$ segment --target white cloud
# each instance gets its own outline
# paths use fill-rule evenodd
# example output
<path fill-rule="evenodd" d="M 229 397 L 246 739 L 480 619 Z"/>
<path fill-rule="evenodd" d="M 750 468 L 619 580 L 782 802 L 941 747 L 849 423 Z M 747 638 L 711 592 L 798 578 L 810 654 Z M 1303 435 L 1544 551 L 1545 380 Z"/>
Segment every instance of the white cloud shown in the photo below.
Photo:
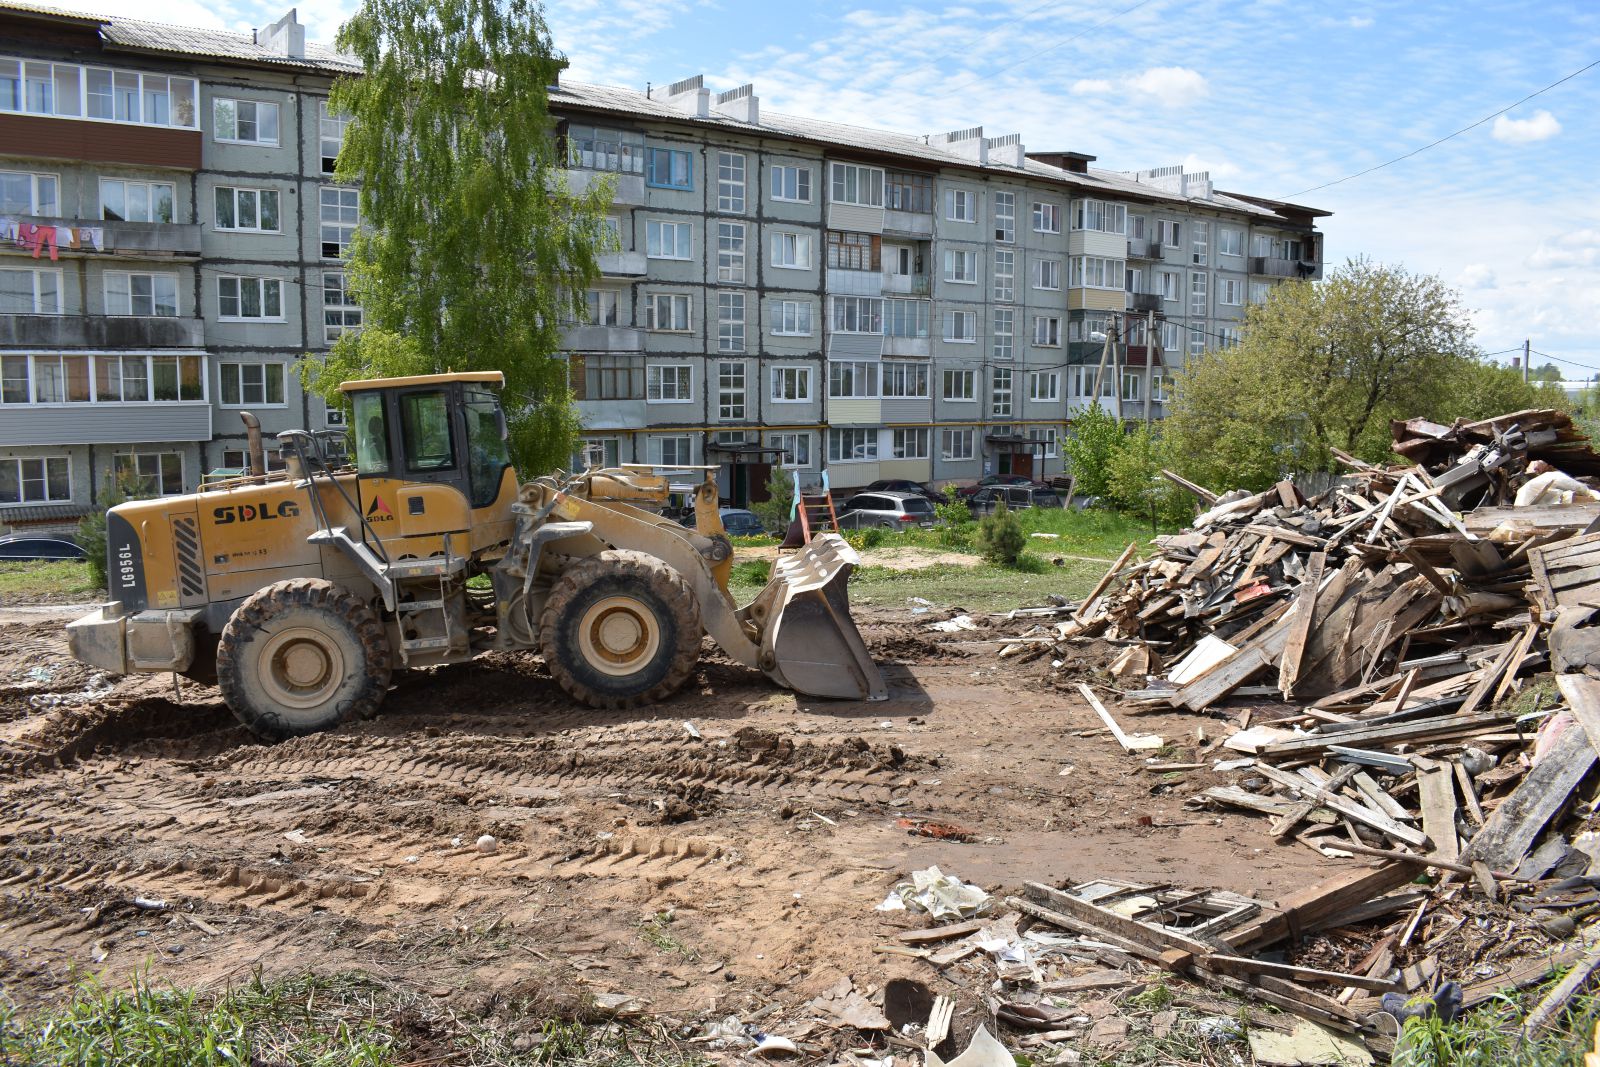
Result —
<path fill-rule="evenodd" d="M 1600 229 L 1586 228 L 1562 233 L 1541 241 L 1539 246 L 1527 259 L 1528 266 L 1537 269 L 1565 269 L 1593 267 L 1600 263 Z"/>
<path fill-rule="evenodd" d="M 1373 26 L 1375 20 L 1369 17 L 1353 16 L 1347 20 L 1346 24 L 1350 27 L 1356 29 L 1364 29 Z"/>
<path fill-rule="evenodd" d="M 1128 79 L 1127 86 L 1135 92 L 1154 99 L 1165 107 L 1173 108 L 1193 103 L 1209 94 L 1209 84 L 1205 76 L 1192 69 L 1184 67 L 1158 67 L 1148 69 Z"/>
<path fill-rule="evenodd" d="M 1244 171 L 1241 167 L 1225 159 L 1206 156 L 1196 153 L 1190 153 L 1182 159 L 1182 164 L 1186 172 L 1207 172 L 1213 181 L 1224 181 L 1230 178 L 1242 175 Z"/>
<path fill-rule="evenodd" d="M 1518 145 L 1538 142 L 1554 137 L 1562 131 L 1562 126 L 1548 110 L 1540 109 L 1527 119 L 1513 119 L 1505 115 L 1497 117 L 1492 128 L 1492 136 L 1497 140 L 1510 144 Z"/>
<path fill-rule="evenodd" d="M 1478 290 L 1491 290 L 1497 287 L 1495 271 L 1486 264 L 1480 263 L 1472 263 L 1462 268 L 1458 276 L 1458 283 L 1463 289 Z"/>
<path fill-rule="evenodd" d="M 1115 85 L 1108 79 L 1080 79 L 1072 84 L 1069 91 L 1076 95 L 1098 95 L 1111 94 L 1115 89 Z"/>

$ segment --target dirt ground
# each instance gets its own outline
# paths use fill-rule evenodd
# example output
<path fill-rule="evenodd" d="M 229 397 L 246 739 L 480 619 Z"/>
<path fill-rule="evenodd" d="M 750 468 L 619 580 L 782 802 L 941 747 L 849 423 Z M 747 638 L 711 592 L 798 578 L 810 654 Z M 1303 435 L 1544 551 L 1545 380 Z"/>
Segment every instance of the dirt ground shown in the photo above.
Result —
<path fill-rule="evenodd" d="M 1213 782 L 1203 770 L 1174 781 L 1123 755 L 1079 697 L 1044 685 L 1040 671 L 998 660 L 972 635 L 928 635 L 906 609 L 859 612 L 863 632 L 892 686 L 888 703 L 862 704 L 803 700 L 707 650 L 698 678 L 669 703 L 640 711 L 602 714 L 572 705 L 533 656 L 402 675 L 378 718 L 319 736 L 265 746 L 237 726 L 215 690 L 161 676 L 108 679 L 69 660 L 61 627 L 75 609 L 0 607 L 0 988 L 23 1007 L 51 998 L 82 972 L 123 978 L 142 968 L 182 986 L 301 970 L 358 968 L 414 982 L 441 998 L 510 994 L 532 981 L 643 998 L 651 1011 L 718 1016 L 814 998 L 846 975 L 876 985 L 897 974 L 932 978 L 928 964 L 873 950 L 922 918 L 873 910 L 893 884 L 932 864 L 1000 894 L 1032 881 L 1105 876 L 1278 896 L 1338 869 L 1309 850 L 1274 846 L 1263 819 L 1187 811 L 1181 801 Z M 1189 759 L 1203 717 L 1142 715 L 1135 728 L 1176 740 L 1168 761 Z M 932 819 L 969 830 L 971 843 L 915 836 L 899 820 Z M 484 833 L 497 838 L 492 853 L 474 847 Z"/>

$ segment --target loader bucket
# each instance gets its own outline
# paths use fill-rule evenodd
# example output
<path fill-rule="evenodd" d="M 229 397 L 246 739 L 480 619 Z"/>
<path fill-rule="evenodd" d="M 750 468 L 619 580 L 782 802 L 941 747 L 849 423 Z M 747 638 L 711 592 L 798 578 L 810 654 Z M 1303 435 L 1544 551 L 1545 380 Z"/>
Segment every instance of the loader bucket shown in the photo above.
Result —
<path fill-rule="evenodd" d="M 851 617 L 846 590 L 847 578 L 859 559 L 854 550 L 837 534 L 819 534 L 796 554 L 777 560 L 771 581 L 756 600 L 766 618 L 762 628 L 761 661 L 770 677 L 795 691 L 809 696 L 872 701 L 887 699 L 887 687 Z"/>

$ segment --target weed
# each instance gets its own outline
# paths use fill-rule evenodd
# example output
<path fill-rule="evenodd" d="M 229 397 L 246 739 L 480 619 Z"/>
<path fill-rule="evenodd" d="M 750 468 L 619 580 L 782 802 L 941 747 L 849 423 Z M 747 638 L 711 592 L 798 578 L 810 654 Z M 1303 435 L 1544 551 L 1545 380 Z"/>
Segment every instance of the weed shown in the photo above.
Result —
<path fill-rule="evenodd" d="M 1576 1067 L 1584 1061 L 1585 1050 L 1592 1048 L 1600 1004 L 1592 997 L 1577 998 L 1565 1019 L 1557 1020 L 1559 1024 L 1536 1038 L 1523 1039 L 1520 1026 L 1529 1006 L 1537 1002 L 1549 985 L 1517 995 L 1500 995 L 1453 1022 L 1445 1025 L 1435 1016 L 1408 1022 L 1392 1056 L 1393 1067 Z"/>
<path fill-rule="evenodd" d="M 690 961 L 698 960 L 700 954 L 695 950 L 684 945 L 682 941 L 668 931 L 668 927 L 676 920 L 674 915 L 670 910 L 656 913 L 638 925 L 641 938 L 660 951 L 678 955 Z"/>
<path fill-rule="evenodd" d="M 1129 1004 L 1142 1010 L 1157 1011 L 1164 1010 L 1174 1002 L 1175 996 L 1164 980 L 1164 976 L 1158 974 L 1155 980 L 1142 991 L 1129 999 Z"/>

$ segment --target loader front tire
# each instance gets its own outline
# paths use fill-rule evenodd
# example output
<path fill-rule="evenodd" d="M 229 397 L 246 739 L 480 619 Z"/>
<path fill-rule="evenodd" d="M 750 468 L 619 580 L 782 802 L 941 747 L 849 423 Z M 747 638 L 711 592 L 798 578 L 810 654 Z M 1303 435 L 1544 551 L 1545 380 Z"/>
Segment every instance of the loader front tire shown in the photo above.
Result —
<path fill-rule="evenodd" d="M 540 649 L 548 668 L 560 686 L 578 701 L 595 708 L 619 710 L 660 701 L 679 689 L 696 668 L 702 631 L 695 596 L 685 579 L 672 567 L 645 552 L 609 550 L 577 562 L 555 583 L 540 619 Z"/>
<path fill-rule="evenodd" d="M 217 679 L 226 703 L 243 725 L 264 739 L 275 741 L 329 729 L 344 722 L 373 715 L 386 694 L 392 671 L 392 655 L 383 626 L 368 605 L 353 593 L 321 579 L 292 579 L 263 588 L 244 601 L 226 623 L 217 648 Z"/>

